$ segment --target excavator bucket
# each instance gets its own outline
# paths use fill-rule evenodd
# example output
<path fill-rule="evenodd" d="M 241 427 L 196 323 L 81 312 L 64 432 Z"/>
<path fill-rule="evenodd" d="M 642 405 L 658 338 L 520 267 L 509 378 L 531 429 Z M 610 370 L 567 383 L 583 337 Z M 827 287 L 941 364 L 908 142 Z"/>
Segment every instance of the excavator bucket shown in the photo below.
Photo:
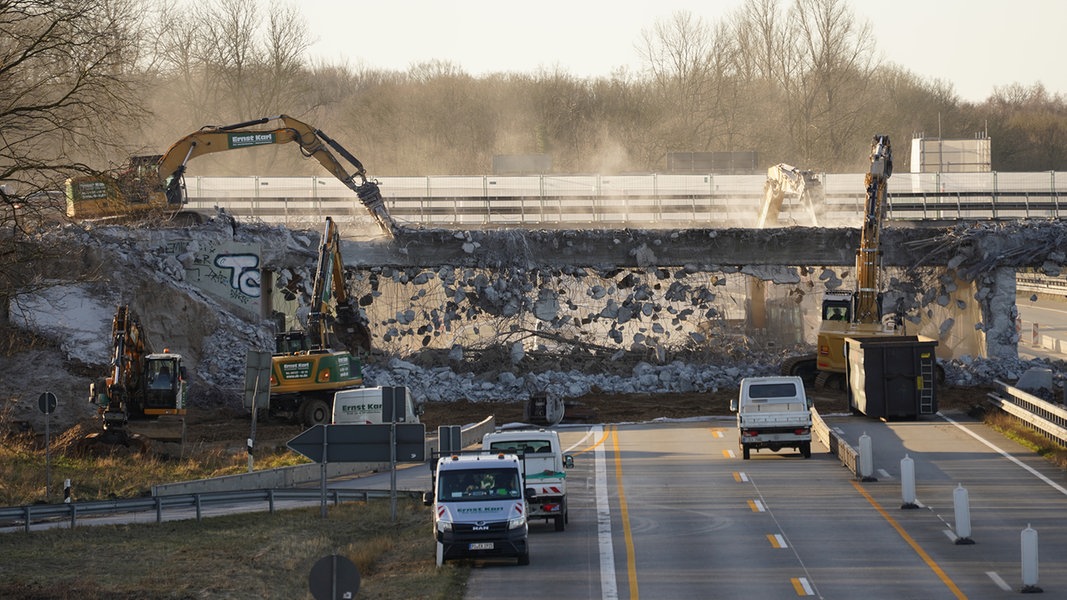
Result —
<path fill-rule="evenodd" d="M 337 305 L 335 320 L 331 329 L 333 340 L 330 341 L 355 355 L 370 353 L 371 348 L 371 333 L 358 308 L 350 305 Z"/>

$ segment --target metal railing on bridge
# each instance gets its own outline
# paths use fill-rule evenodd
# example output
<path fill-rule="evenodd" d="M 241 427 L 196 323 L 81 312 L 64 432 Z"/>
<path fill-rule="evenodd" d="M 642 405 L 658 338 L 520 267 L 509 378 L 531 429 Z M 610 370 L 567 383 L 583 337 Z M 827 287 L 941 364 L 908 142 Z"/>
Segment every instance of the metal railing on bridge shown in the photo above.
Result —
<path fill-rule="evenodd" d="M 387 208 L 397 221 L 429 226 L 476 227 L 534 226 L 541 227 L 599 226 L 604 227 L 692 227 L 751 226 L 760 210 L 766 178 L 758 175 L 651 175 L 379 177 Z M 1030 173 L 894 174 L 890 184 L 886 219 L 900 221 L 938 221 L 1036 218 L 1063 219 L 1062 198 L 1067 192 L 1067 177 L 1056 172 Z M 271 222 L 317 221 L 323 217 L 370 219 L 353 194 L 338 181 L 323 177 L 197 177 L 186 178 L 190 208 L 208 210 L 220 205 L 233 215 Z M 863 174 L 822 174 L 825 199 L 818 212 L 821 226 L 853 226 L 861 217 L 864 201 Z M 812 225 L 809 213 L 793 199 L 787 198 L 781 210 L 779 225 Z"/>

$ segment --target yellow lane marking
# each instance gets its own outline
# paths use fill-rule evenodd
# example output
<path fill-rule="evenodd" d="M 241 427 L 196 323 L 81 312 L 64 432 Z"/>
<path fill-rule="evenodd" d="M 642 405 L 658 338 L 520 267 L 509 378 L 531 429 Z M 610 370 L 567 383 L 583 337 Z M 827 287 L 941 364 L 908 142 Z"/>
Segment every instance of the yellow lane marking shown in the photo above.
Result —
<path fill-rule="evenodd" d="M 733 450 L 727 449 L 722 451 L 722 453 L 725 458 L 734 458 L 735 456 Z"/>
<path fill-rule="evenodd" d="M 621 519 L 623 524 L 625 544 L 627 555 L 627 563 L 628 579 L 631 599 L 635 600 L 639 598 L 633 539 L 628 513 L 628 507 L 623 486 L 622 468 L 617 431 L 615 427 L 611 426 L 611 435 L 615 457 L 616 476 Z"/>
<path fill-rule="evenodd" d="M 764 512 L 765 508 L 761 500 L 751 500 L 751 499 L 747 501 L 748 505 L 753 512 Z"/>
<path fill-rule="evenodd" d="M 806 578 L 792 578 L 791 582 L 797 595 L 800 596 L 810 596 L 814 593 Z"/>
<path fill-rule="evenodd" d="M 748 482 L 748 478 L 746 473 L 742 472 L 734 472 L 733 477 L 736 482 Z"/>
<path fill-rule="evenodd" d="M 585 452 L 592 451 L 606 441 L 609 434 L 606 427 L 604 432 L 600 439 L 591 445 L 584 449 L 573 452 L 574 455 L 581 454 Z"/>
<path fill-rule="evenodd" d="M 783 536 L 780 534 L 767 534 L 767 538 L 771 544 L 775 548 L 786 548 L 787 546 Z"/>
<path fill-rule="evenodd" d="M 920 557 L 923 561 L 953 593 L 955 597 L 964 600 L 967 598 L 963 593 L 947 575 L 942 569 L 919 545 L 914 539 L 910 537 L 898 523 L 879 505 L 875 499 L 871 496 L 855 481 L 851 481 L 852 484 L 899 534 L 904 540 Z"/>

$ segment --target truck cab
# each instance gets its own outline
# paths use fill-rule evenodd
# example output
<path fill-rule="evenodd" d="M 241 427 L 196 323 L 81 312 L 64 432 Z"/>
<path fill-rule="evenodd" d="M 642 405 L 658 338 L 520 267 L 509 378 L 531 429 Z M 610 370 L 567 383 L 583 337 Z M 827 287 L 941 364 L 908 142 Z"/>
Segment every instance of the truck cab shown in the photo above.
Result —
<path fill-rule="evenodd" d="M 811 432 L 812 420 L 809 403 L 804 389 L 803 380 L 797 376 L 773 376 L 769 377 L 750 377 L 742 380 L 737 400 L 731 402 L 730 410 L 736 412 L 739 434 L 739 445 L 744 459 L 748 461 L 752 450 L 769 449 L 774 453 L 784 448 L 794 448 L 806 458 L 811 457 Z"/>
<path fill-rule="evenodd" d="M 483 435 L 483 450 L 516 454 L 520 457 L 524 472 L 530 511 L 528 517 L 553 521 L 556 531 L 564 531 L 568 518 L 565 470 L 573 467 L 573 456 L 563 454 L 558 433 L 552 430 L 538 429 L 513 429 L 496 431 Z"/>
<path fill-rule="evenodd" d="M 450 453 L 437 459 L 433 473 L 433 491 L 424 494 L 424 504 L 433 507 L 432 517 L 436 542 L 436 563 L 439 567 L 448 559 L 514 557 L 519 565 L 529 565 L 529 559 L 526 491 L 519 457 L 513 453 Z"/>

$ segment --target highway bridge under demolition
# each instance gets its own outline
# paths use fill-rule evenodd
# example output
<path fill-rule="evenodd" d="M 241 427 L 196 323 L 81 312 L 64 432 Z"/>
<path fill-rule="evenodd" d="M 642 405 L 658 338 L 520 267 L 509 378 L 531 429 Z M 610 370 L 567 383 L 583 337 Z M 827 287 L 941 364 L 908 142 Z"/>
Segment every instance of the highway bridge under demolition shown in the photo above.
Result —
<path fill-rule="evenodd" d="M 450 324 L 447 315 L 462 312 L 460 299 L 494 315 L 515 316 L 528 311 L 543 327 L 559 329 L 608 317 L 612 331 L 625 324 L 632 329 L 610 334 L 619 341 L 631 338 L 647 343 L 658 330 L 653 323 L 640 323 L 642 317 L 657 317 L 660 307 L 675 303 L 674 316 L 689 307 L 694 320 L 714 320 L 730 313 L 714 303 L 728 293 L 729 277 L 750 277 L 771 283 L 781 291 L 767 300 L 791 310 L 770 311 L 785 320 L 766 327 L 791 332 L 813 327 L 810 317 L 786 314 L 826 289 L 849 289 L 860 234 L 856 229 L 795 227 L 760 230 L 749 229 L 621 230 L 479 230 L 409 229 L 396 239 L 343 243 L 345 266 L 357 272 L 371 273 L 376 287 L 386 280 L 409 288 L 395 297 L 427 299 L 433 308 L 412 313 L 391 306 L 376 324 L 400 333 L 412 322 Z M 1065 260 L 1067 228 L 1061 222 L 1044 220 L 961 224 L 950 228 L 886 227 L 882 234 L 883 285 L 886 305 L 899 308 L 922 333 L 940 340 L 946 353 L 999 357 L 1017 357 L 1015 274 L 1026 269 L 1057 276 Z M 445 295 L 434 300 L 416 288 L 427 284 L 444 285 Z M 736 290 L 727 304 L 745 307 Z M 423 326 L 424 342 L 436 329 Z M 368 314 L 375 299 L 367 297 Z"/>

